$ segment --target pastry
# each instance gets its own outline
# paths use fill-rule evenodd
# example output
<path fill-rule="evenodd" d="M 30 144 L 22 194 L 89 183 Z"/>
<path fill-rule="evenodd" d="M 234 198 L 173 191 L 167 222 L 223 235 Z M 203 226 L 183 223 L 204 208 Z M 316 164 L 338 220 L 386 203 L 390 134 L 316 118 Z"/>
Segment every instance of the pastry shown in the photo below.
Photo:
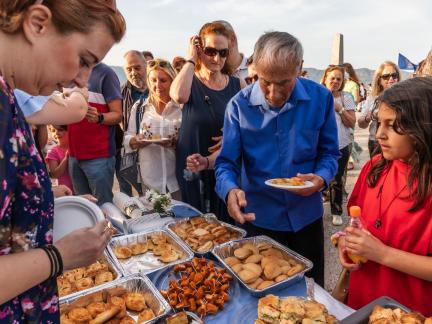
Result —
<path fill-rule="evenodd" d="M 244 264 L 243 265 L 243 270 L 248 270 L 253 272 L 259 277 L 261 274 L 263 270 L 262 270 L 261 266 L 255 263 L 246 263 Z"/>
<path fill-rule="evenodd" d="M 113 280 L 113 274 L 110 272 L 104 272 L 97 275 L 96 274 L 95 280 L 95 284 L 98 285 L 108 282 L 114 281 Z"/>
<path fill-rule="evenodd" d="M 78 290 L 79 291 L 90 288 L 94 286 L 94 283 L 92 279 L 90 278 L 84 278 L 77 280 L 75 284 Z"/>
<path fill-rule="evenodd" d="M 264 275 L 267 279 L 272 280 L 282 274 L 281 269 L 281 268 L 274 264 L 270 263 L 268 265 L 267 263 L 263 270 Z"/>
<path fill-rule="evenodd" d="M 89 324 L 100 324 L 105 323 L 114 317 L 119 313 L 120 309 L 120 308 L 116 306 L 112 306 L 103 312 L 97 315 L 94 319 L 89 321 Z"/>
<path fill-rule="evenodd" d="M 126 307 L 131 310 L 134 311 L 140 312 L 146 308 L 147 307 L 146 305 L 144 296 L 140 293 L 127 293 L 125 299 Z"/>
<path fill-rule="evenodd" d="M 241 261 L 235 257 L 230 256 L 230 257 L 225 258 L 224 261 L 227 265 L 232 267 L 233 265 L 241 263 Z"/>
<path fill-rule="evenodd" d="M 136 243 L 129 246 L 130 250 L 131 248 L 132 255 L 137 255 L 142 254 L 147 252 L 147 243 Z"/>
<path fill-rule="evenodd" d="M 80 307 L 79 307 L 72 309 L 68 314 L 68 318 L 73 321 L 81 323 L 86 322 L 91 320 L 92 318 L 89 312 L 86 308 Z"/>
<path fill-rule="evenodd" d="M 252 255 L 253 252 L 249 249 L 243 248 L 238 248 L 234 250 L 234 256 L 241 260 L 245 259 L 251 255 Z"/>
<path fill-rule="evenodd" d="M 114 252 L 115 256 L 119 259 L 127 259 L 131 257 L 132 253 L 132 252 L 129 247 L 123 246 L 118 246 L 114 248 Z"/>
<path fill-rule="evenodd" d="M 247 284 L 254 282 L 259 276 L 256 272 L 248 270 L 242 270 L 238 272 L 238 276 L 239 276 L 241 280 Z"/>
<path fill-rule="evenodd" d="M 280 314 L 279 307 L 279 298 L 273 295 L 268 295 L 264 297 L 259 299 L 258 306 L 258 315 L 259 319 L 260 319 L 267 323 L 278 323 L 279 318 Z"/>
<path fill-rule="evenodd" d="M 123 317 L 119 323 L 120 324 L 135 324 L 137 323 L 133 318 L 129 316 L 124 316 L 126 317 Z"/>
<path fill-rule="evenodd" d="M 112 296 L 109 301 L 109 304 L 117 307 L 120 309 L 119 313 L 114 317 L 118 318 L 121 318 L 127 315 L 126 311 L 126 307 L 125 300 L 122 298 L 118 296 Z"/>
<path fill-rule="evenodd" d="M 144 310 L 139 314 L 138 319 L 138 323 L 139 323 L 153 319 L 155 316 L 154 311 L 153 313 L 152 309 L 149 308 Z"/>
<path fill-rule="evenodd" d="M 91 302 L 86 308 L 90 314 L 93 318 L 97 316 L 99 314 L 105 311 L 106 309 L 105 303 L 101 302 Z"/>
<path fill-rule="evenodd" d="M 274 284 L 275 282 L 270 280 L 266 280 L 264 281 L 257 286 L 258 291 L 259 290 L 262 290 Z"/>

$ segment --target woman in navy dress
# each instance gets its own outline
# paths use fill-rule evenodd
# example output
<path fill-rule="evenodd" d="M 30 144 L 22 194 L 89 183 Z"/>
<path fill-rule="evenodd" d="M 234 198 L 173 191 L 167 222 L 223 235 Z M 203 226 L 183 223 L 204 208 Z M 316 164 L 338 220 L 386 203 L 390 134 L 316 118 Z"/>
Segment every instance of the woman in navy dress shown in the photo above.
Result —
<path fill-rule="evenodd" d="M 221 130 L 223 126 L 224 115 L 227 103 L 243 86 L 238 78 L 229 75 L 233 72 L 226 62 L 229 51 L 230 32 L 220 23 L 214 22 L 205 24 L 201 29 L 198 36 L 194 36 L 190 39 L 189 48 L 189 58 L 172 84 L 170 94 L 177 103 L 184 104 L 182 111 L 182 124 L 180 129 L 176 152 L 176 173 L 182 195 L 183 201 L 190 204 L 203 212 L 213 212 L 222 220 L 231 222 L 231 218 L 227 215 L 225 204 L 217 196 L 214 190 L 215 180 L 212 162 L 214 161 L 210 156 L 209 148 L 215 145 L 222 134 Z M 198 173 L 193 173 L 186 171 L 186 159 L 195 152 L 206 158 L 205 170 Z"/>

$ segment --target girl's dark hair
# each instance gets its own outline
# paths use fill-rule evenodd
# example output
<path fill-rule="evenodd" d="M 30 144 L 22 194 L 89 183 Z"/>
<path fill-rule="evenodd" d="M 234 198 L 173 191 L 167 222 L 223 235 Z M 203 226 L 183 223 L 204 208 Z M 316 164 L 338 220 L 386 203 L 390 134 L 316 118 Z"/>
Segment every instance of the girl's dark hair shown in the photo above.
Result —
<path fill-rule="evenodd" d="M 377 98 L 374 110 L 377 110 L 380 104 L 384 103 L 396 113 L 396 118 L 393 127 L 398 134 L 407 135 L 412 138 L 415 151 L 409 162 L 411 169 L 408 175 L 407 184 L 409 191 L 409 197 L 414 199 L 414 203 L 408 211 L 412 212 L 420 209 L 426 200 L 432 193 L 432 77 L 418 77 L 397 83 L 390 88 L 386 90 Z M 367 176 L 367 184 L 370 188 L 375 186 L 382 173 L 392 162 L 383 158 L 380 148 L 381 159 L 373 165 Z M 371 115 L 376 116 L 376 112 Z"/>

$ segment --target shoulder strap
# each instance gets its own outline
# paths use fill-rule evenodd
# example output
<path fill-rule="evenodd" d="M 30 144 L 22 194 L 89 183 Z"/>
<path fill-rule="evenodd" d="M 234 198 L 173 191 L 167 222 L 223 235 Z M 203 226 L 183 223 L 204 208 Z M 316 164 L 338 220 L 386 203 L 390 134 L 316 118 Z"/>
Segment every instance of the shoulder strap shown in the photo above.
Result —
<path fill-rule="evenodd" d="M 136 115 L 136 134 L 139 134 L 139 130 L 141 121 L 144 113 L 142 108 L 143 106 L 144 99 L 142 98 L 141 97 L 138 106 L 137 104 Z"/>

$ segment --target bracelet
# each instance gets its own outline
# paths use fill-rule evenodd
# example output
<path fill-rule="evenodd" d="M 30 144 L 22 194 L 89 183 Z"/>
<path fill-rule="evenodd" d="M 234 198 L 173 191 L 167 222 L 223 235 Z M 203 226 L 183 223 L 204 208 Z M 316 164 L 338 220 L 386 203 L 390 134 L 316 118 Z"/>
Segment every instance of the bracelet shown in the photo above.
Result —
<path fill-rule="evenodd" d="M 194 66 L 196 66 L 196 62 L 191 59 L 187 60 L 186 61 L 187 64 L 188 62 L 192 64 Z"/>
<path fill-rule="evenodd" d="M 40 247 L 40 249 L 44 251 L 47 255 L 49 259 L 50 263 L 50 274 L 48 278 L 49 279 L 53 277 L 54 265 L 54 263 L 53 258 L 51 254 L 48 250 L 48 248 L 44 246 L 45 247 Z"/>
<path fill-rule="evenodd" d="M 205 169 L 209 169 L 210 163 L 208 157 L 205 157 L 206 159 L 207 164 Z"/>
<path fill-rule="evenodd" d="M 55 245 L 51 245 L 50 247 L 53 252 L 54 250 L 54 254 L 55 253 L 58 264 L 58 270 L 56 276 L 58 276 L 62 274 L 63 272 L 63 262 L 62 257 L 59 251 Z"/>

